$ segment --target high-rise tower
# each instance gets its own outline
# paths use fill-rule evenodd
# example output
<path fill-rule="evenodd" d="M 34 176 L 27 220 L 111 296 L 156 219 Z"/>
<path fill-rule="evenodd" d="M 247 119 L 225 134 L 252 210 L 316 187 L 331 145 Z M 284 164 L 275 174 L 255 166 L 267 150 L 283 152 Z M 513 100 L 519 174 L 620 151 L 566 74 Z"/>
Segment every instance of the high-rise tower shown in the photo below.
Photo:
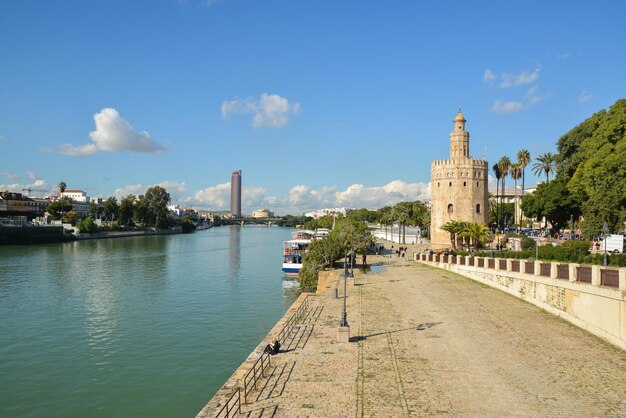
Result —
<path fill-rule="evenodd" d="M 231 189 L 230 208 L 230 212 L 233 217 L 241 217 L 241 179 L 242 171 L 238 170 L 233 172 L 231 178 Z"/>
<path fill-rule="evenodd" d="M 463 221 L 487 224 L 488 218 L 488 164 L 486 160 L 469 157 L 469 132 L 465 130 L 466 120 L 460 110 L 454 120 L 454 129 L 450 134 L 450 159 L 444 160 L 433 160 L 431 167 L 431 243 L 433 248 L 442 248 L 451 247 L 450 233 L 441 229 L 442 225 L 449 221 Z"/>

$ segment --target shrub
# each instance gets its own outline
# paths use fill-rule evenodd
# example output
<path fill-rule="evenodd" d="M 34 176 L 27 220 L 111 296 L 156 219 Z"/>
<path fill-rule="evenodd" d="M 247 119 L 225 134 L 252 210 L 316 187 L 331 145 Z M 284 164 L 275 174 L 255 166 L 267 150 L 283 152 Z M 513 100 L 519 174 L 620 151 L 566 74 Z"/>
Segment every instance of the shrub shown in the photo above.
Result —
<path fill-rule="evenodd" d="M 93 219 L 90 217 L 88 217 L 83 220 L 78 222 L 76 226 L 81 233 L 91 233 L 96 232 L 98 231 L 98 227 L 95 223 Z"/>

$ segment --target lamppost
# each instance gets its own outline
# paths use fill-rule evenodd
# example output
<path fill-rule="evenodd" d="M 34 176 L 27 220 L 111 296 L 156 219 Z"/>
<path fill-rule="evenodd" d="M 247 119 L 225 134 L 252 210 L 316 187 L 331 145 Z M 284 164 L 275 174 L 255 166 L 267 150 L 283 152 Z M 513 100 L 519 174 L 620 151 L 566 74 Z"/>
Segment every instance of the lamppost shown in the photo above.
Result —
<path fill-rule="evenodd" d="M 346 262 L 344 258 L 344 270 L 343 274 L 344 282 L 343 305 L 342 315 L 340 325 L 340 327 L 348 327 L 347 315 L 346 302 L 347 285 L 348 269 Z"/>
<path fill-rule="evenodd" d="M 538 260 L 538 256 L 539 240 L 539 232 L 536 237 L 536 256 L 535 260 Z"/>
<path fill-rule="evenodd" d="M 604 256 L 604 267 L 606 270 L 607 266 L 607 237 L 609 233 L 608 227 L 606 222 L 604 222 L 602 229 L 603 236 L 604 238 L 603 242 Z"/>

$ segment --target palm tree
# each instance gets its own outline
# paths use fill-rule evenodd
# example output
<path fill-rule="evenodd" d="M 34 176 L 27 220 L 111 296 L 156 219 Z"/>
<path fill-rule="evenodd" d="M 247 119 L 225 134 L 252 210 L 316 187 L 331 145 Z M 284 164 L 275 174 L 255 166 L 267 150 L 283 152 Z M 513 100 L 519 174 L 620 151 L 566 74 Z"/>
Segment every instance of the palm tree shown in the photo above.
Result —
<path fill-rule="evenodd" d="M 468 237 L 471 241 L 471 245 L 473 245 L 477 248 L 480 248 L 484 243 L 491 235 L 489 228 L 485 224 L 479 223 L 467 222 L 460 234 L 463 237 Z"/>
<path fill-rule="evenodd" d="M 502 215 L 504 215 L 503 198 L 504 200 L 506 178 L 510 172 L 511 161 L 507 156 L 503 156 L 497 163 L 500 169 L 502 180 L 502 184 L 501 191 L 502 189 L 501 204 L 501 209 Z M 502 229 L 504 225 L 501 225 Z M 504 219 L 500 219 L 501 221 Z"/>
<path fill-rule="evenodd" d="M 59 198 L 61 199 L 63 198 L 63 194 L 67 188 L 66 182 L 62 181 L 58 184 L 59 194 Z M 63 205 L 61 205 L 61 224 L 63 224 Z"/>
<path fill-rule="evenodd" d="M 545 172 L 546 178 L 546 182 L 549 182 L 549 177 L 550 173 L 555 173 L 556 156 L 549 152 L 543 154 L 536 157 L 536 163 L 532 167 L 534 174 L 539 175 L 543 172 Z"/>
<path fill-rule="evenodd" d="M 523 150 L 518 151 L 517 155 L 518 163 L 520 167 L 522 176 L 522 195 L 521 200 L 523 200 L 525 191 L 525 169 L 531 160 L 530 152 L 526 149 L 521 149 Z M 521 212 L 520 210 L 520 215 L 522 215 Z M 522 220 L 520 218 L 520 223 Z"/>
<path fill-rule="evenodd" d="M 529 163 L 531 159 L 531 157 L 529 151 L 525 149 L 521 149 L 517 154 L 518 163 L 520 167 L 522 175 L 522 199 L 524 195 L 525 179 L 525 169 Z"/>
<path fill-rule="evenodd" d="M 518 222 L 517 215 L 518 215 L 518 211 L 517 188 L 517 181 L 522 175 L 522 171 L 521 167 L 519 163 L 513 163 L 510 168 L 510 172 L 511 176 L 514 181 L 514 222 L 517 226 Z"/>
<path fill-rule="evenodd" d="M 499 187 L 501 176 L 500 166 L 497 163 L 493 165 L 492 169 L 496 178 L 497 182 L 496 194 L 495 201 L 495 208 L 496 222 L 499 226 L 499 216 L 498 205 Z"/>
<path fill-rule="evenodd" d="M 441 226 L 441 229 L 450 233 L 450 237 L 453 249 L 456 250 L 457 246 L 457 236 L 463 229 L 463 223 L 458 221 L 449 221 Z"/>

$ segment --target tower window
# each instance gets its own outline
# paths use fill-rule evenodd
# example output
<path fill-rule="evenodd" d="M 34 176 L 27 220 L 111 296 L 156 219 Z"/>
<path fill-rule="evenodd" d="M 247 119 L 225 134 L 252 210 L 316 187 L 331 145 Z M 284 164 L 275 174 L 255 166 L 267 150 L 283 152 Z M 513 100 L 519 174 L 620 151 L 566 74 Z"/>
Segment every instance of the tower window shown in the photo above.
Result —
<path fill-rule="evenodd" d="M 481 212 L 481 208 L 480 204 L 476 204 L 476 213 L 480 214 Z"/>
<path fill-rule="evenodd" d="M 448 213 L 451 214 L 452 214 L 454 209 L 453 210 L 453 205 L 451 204 L 449 204 L 447 208 L 448 209 Z"/>
<path fill-rule="evenodd" d="M 437 186 L 440 187 L 440 183 L 438 181 Z"/>
<path fill-rule="evenodd" d="M 466 182 L 463 182 L 463 186 L 466 187 Z"/>
<path fill-rule="evenodd" d="M 479 182 L 477 182 L 476 185 L 476 187 L 479 187 Z"/>
<path fill-rule="evenodd" d="M 453 186 L 452 185 L 452 182 L 449 182 L 449 187 Z"/>

